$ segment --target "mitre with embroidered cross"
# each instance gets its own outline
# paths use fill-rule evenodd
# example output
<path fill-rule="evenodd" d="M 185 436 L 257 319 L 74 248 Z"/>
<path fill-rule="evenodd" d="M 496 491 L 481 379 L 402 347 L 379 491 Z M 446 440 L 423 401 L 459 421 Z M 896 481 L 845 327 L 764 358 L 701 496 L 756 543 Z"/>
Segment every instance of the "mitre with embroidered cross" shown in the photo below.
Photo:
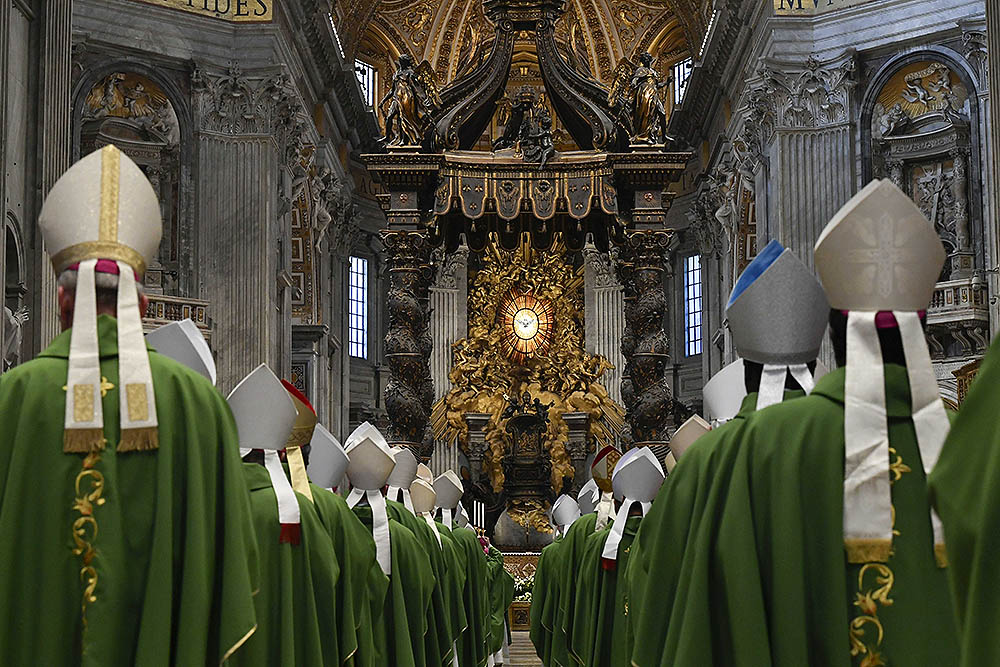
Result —
<path fill-rule="evenodd" d="M 453 470 L 449 469 L 436 478 L 433 485 L 437 496 L 436 502 L 442 513 L 442 523 L 447 527 L 452 528 L 453 520 L 464 491 L 464 487 L 459 477 Z"/>
<path fill-rule="evenodd" d="M 155 257 L 161 237 L 161 215 L 158 199 L 149 181 L 135 163 L 112 144 L 91 153 L 70 167 L 52 187 L 38 215 L 38 225 L 57 276 L 68 268 L 78 271 L 68 367 L 66 406 L 64 420 L 64 451 L 85 453 L 105 447 L 101 393 L 103 384 L 99 360 L 95 272 L 118 274 L 117 312 L 118 374 L 121 434 L 117 451 L 149 450 L 158 447 L 158 426 L 153 383 L 141 321 L 136 281 L 141 280 L 147 265 Z"/>
<path fill-rule="evenodd" d="M 931 473 L 949 429 L 949 422 L 939 392 L 920 318 L 930 302 L 947 253 L 933 225 L 908 196 L 888 180 L 874 180 L 844 205 L 821 233 L 815 247 L 816 265 L 832 308 L 847 312 L 845 390 L 845 463 L 843 532 L 849 562 L 887 561 L 892 549 L 893 528 L 888 427 L 883 363 L 878 328 L 899 328 L 909 381 L 914 428 L 925 473 Z M 935 511 L 931 517 L 938 563 L 944 563 L 943 529 Z"/>
<path fill-rule="evenodd" d="M 640 504 L 643 517 L 647 512 L 665 478 L 665 473 L 660 463 L 649 447 L 639 447 L 628 451 L 619 461 L 613 473 L 613 492 L 620 505 L 611 530 L 605 542 L 601 558 L 607 561 L 616 561 L 618 546 L 624 534 L 625 527 L 632 505 Z"/>
<path fill-rule="evenodd" d="M 814 385 L 814 378 L 806 365 L 816 360 L 829 319 L 829 306 L 821 286 L 811 270 L 789 250 L 776 241 L 771 241 L 746 268 L 737 280 L 726 308 L 726 314 L 736 350 L 743 359 L 761 364 L 763 368 L 756 406 L 758 410 L 783 400 L 787 374 L 791 375 L 808 394 Z"/>
<path fill-rule="evenodd" d="M 346 451 L 349 459 L 347 475 L 353 487 L 347 498 L 347 504 L 353 508 L 364 498 L 372 510 L 372 532 L 376 547 L 376 558 L 385 575 L 391 574 L 391 556 L 390 533 L 385 499 L 381 491 L 395 465 L 395 460 L 384 437 L 378 429 L 368 422 L 364 422 L 349 436 Z"/>
<path fill-rule="evenodd" d="M 695 414 L 682 424 L 675 432 L 670 442 L 671 452 L 679 459 L 689 447 L 702 436 L 711 430 L 711 425 L 697 414 Z"/>
<path fill-rule="evenodd" d="M 297 419 L 297 410 L 291 398 L 280 381 L 266 365 L 261 364 L 236 386 L 227 399 L 238 430 L 241 456 L 245 456 L 255 449 L 263 452 L 263 464 L 268 473 L 276 497 L 279 519 L 281 526 L 280 541 L 298 544 L 300 537 L 300 510 L 297 498 L 280 460 L 279 451 L 285 448 L 287 440 Z"/>
<path fill-rule="evenodd" d="M 346 472 L 349 459 L 344 449 L 335 436 L 321 424 L 317 424 L 310 442 L 309 462 L 307 468 L 309 479 L 319 486 L 335 492 Z"/>
<path fill-rule="evenodd" d="M 158 353 L 173 359 L 197 372 L 211 381 L 214 386 L 216 379 L 216 366 L 209 346 L 201 332 L 190 318 L 168 323 L 146 334 L 146 341 Z"/>

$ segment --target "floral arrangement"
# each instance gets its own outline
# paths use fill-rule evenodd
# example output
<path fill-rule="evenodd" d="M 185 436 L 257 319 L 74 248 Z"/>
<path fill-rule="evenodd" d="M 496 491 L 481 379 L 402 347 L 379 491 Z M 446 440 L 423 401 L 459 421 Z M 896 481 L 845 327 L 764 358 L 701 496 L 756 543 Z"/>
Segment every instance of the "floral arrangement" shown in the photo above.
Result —
<path fill-rule="evenodd" d="M 527 577 L 515 576 L 514 597 L 514 602 L 531 602 L 532 598 L 532 594 L 535 578 L 533 573 Z"/>

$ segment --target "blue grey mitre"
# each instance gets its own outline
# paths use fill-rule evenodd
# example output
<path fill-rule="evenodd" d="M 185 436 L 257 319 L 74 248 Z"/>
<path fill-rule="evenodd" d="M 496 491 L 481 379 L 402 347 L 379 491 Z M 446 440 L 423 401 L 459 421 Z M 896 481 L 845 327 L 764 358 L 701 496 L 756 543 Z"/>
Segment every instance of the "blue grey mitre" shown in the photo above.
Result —
<path fill-rule="evenodd" d="M 789 250 L 776 241 L 771 241 L 746 268 L 737 281 L 726 309 L 735 348 L 740 356 L 749 361 L 765 364 L 801 364 L 816 360 L 827 325 L 830 307 L 821 285 L 811 270 L 807 267 Z"/>

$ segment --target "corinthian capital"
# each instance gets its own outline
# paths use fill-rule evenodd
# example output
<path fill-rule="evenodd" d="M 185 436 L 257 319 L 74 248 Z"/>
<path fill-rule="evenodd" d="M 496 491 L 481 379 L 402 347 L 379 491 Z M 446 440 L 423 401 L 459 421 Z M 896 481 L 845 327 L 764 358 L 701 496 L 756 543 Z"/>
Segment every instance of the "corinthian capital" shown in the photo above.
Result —
<path fill-rule="evenodd" d="M 823 63 L 811 55 L 804 63 L 796 64 L 767 60 L 749 82 L 743 96 L 741 110 L 750 118 L 764 120 L 775 129 L 823 127 L 848 122 L 850 118 L 852 92 L 856 84 L 856 62 L 855 53 L 851 51 L 835 60 Z"/>

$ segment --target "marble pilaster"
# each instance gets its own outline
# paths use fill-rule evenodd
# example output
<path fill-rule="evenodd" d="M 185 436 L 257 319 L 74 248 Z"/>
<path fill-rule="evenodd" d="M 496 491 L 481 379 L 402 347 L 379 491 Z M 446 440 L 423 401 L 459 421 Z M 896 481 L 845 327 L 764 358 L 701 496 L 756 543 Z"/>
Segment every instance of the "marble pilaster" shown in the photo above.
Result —
<path fill-rule="evenodd" d="M 624 327 L 624 298 L 623 289 L 615 276 L 611 258 L 607 254 L 601 253 L 591 243 L 583 249 L 584 260 L 585 320 L 585 348 L 588 353 L 605 357 L 614 367 L 605 373 L 601 381 L 613 400 L 621 404 L 621 382 L 625 363 L 621 349 L 621 338 Z"/>
<path fill-rule="evenodd" d="M 301 123 L 303 109 L 283 71 L 273 69 L 244 73 L 235 65 L 225 72 L 195 69 L 192 75 L 197 129 L 199 188 L 198 219 L 211 221 L 212 225 L 199 225 L 198 248 L 202 296 L 215 305 L 213 343 L 217 354 L 218 385 L 225 393 L 257 365 L 266 362 L 277 374 L 287 375 L 291 342 L 289 248 L 280 239 L 287 237 L 287 221 L 277 214 L 286 150 Z"/>

